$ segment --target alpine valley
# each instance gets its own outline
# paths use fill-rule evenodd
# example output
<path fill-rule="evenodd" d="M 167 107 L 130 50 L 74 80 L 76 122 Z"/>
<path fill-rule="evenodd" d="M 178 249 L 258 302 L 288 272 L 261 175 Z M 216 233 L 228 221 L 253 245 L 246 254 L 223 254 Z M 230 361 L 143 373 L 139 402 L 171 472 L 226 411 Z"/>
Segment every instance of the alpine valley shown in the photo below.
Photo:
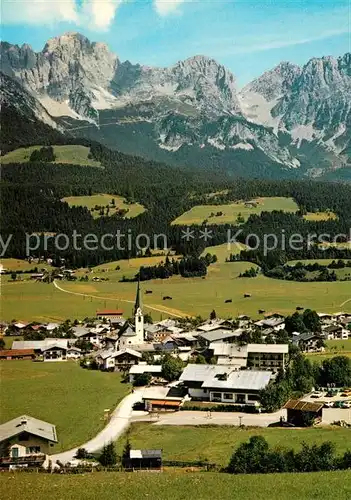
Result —
<path fill-rule="evenodd" d="M 38 137 L 42 126 L 51 127 L 53 137 L 62 133 L 69 138 L 82 138 L 103 143 L 111 149 L 174 165 L 199 167 L 211 170 L 223 170 L 236 176 L 278 178 L 295 178 L 310 177 L 328 180 L 351 180 L 351 53 L 335 58 L 328 56 L 319 59 L 313 58 L 303 68 L 285 61 L 239 90 L 235 77 L 227 68 L 207 56 L 195 56 L 167 68 L 148 67 L 121 61 L 104 43 L 92 42 L 79 33 L 67 33 L 48 41 L 42 51 L 37 53 L 28 45 L 20 46 L 1 42 L 1 68 L 2 74 L 1 97 L 3 130 L 7 130 L 15 116 L 18 123 L 28 120 L 35 123 Z M 19 144 L 5 144 L 5 150 L 12 149 Z"/>

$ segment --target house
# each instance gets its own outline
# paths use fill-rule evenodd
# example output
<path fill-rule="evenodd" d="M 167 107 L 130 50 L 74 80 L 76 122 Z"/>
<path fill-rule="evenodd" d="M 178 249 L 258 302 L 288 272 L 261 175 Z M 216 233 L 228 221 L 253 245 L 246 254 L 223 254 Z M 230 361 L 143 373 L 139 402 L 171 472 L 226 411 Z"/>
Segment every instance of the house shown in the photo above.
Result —
<path fill-rule="evenodd" d="M 43 358 L 43 361 L 66 361 L 67 359 L 67 347 L 63 347 L 62 345 L 54 343 L 44 346 L 41 350 Z"/>
<path fill-rule="evenodd" d="M 142 469 L 146 470 L 150 469 L 157 470 L 162 470 L 162 449 L 149 449 L 145 450 L 135 449 L 131 449 L 129 452 L 129 457 L 123 459 L 123 468 L 131 470 L 138 470 Z"/>
<path fill-rule="evenodd" d="M 96 311 L 96 315 L 98 319 L 103 320 L 117 320 L 122 316 L 124 311 L 119 309 L 114 309 L 116 310 L 100 310 Z"/>
<path fill-rule="evenodd" d="M 43 361 L 64 361 L 67 359 L 68 341 L 67 339 L 62 339 L 46 338 L 48 339 L 37 341 L 38 340 L 28 341 L 14 341 L 12 345 L 12 350 L 22 350 L 33 349 L 36 354 L 42 356 Z"/>
<path fill-rule="evenodd" d="M 351 332 L 346 329 L 341 325 L 330 325 L 323 328 L 322 329 L 322 333 L 324 336 L 326 340 L 347 340 Z"/>
<path fill-rule="evenodd" d="M 47 455 L 52 453 L 51 447 L 58 442 L 55 426 L 44 421 L 25 415 L 24 415 L 0 425 L 0 448 L 1 452 L 0 463 L 0 468 L 11 468 L 15 466 L 26 467 L 34 466 L 37 467 L 43 465 L 47 459 Z"/>
<path fill-rule="evenodd" d="M 298 346 L 303 352 L 320 352 L 324 351 L 323 342 L 323 336 L 313 333 L 307 332 L 294 337 L 292 340 L 293 344 Z"/>
<path fill-rule="evenodd" d="M 68 347 L 66 354 L 67 359 L 78 359 L 82 356 L 82 352 L 81 349 L 74 346 Z"/>
<path fill-rule="evenodd" d="M 220 328 L 206 332 L 200 333 L 199 332 L 198 337 L 199 344 L 203 344 L 205 346 L 209 346 L 213 342 L 236 342 L 238 338 L 243 333 L 242 329 L 231 330 Z"/>
<path fill-rule="evenodd" d="M 131 366 L 132 366 L 138 363 L 142 357 L 142 354 L 138 352 L 128 348 L 117 351 L 112 349 L 100 351 L 96 356 L 95 359 L 99 366 L 104 370 L 117 370 L 122 371 L 129 370 Z"/>
<path fill-rule="evenodd" d="M 24 359 L 33 359 L 36 357 L 35 353 L 33 349 L 26 349 L 22 350 L 11 349 L 7 350 L 1 350 L 0 353 L 0 360 L 12 360 L 17 359 L 15 360 Z"/>
<path fill-rule="evenodd" d="M 266 387 L 273 376 L 269 371 L 237 370 L 230 366 L 214 365 L 206 365 L 188 364 L 183 371 L 179 379 L 187 389 L 189 395 L 192 399 L 215 402 L 254 405 L 258 404 L 260 391 Z"/>
<path fill-rule="evenodd" d="M 149 365 L 145 363 L 139 363 L 141 364 L 134 365 L 130 368 L 129 373 L 129 382 L 133 384 L 136 375 L 147 373 L 152 375 L 153 376 L 160 376 L 160 375 L 162 371 L 162 366 L 160 365 Z"/>

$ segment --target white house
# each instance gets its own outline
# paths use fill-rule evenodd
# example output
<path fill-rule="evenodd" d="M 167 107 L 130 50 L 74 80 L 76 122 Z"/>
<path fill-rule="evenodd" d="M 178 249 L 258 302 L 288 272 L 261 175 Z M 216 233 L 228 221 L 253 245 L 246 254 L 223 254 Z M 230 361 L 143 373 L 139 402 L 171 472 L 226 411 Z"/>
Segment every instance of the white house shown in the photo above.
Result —
<path fill-rule="evenodd" d="M 0 463 L 2 467 L 11 467 L 19 465 L 23 467 L 36 466 L 42 466 L 47 459 L 47 455 L 52 453 L 51 447 L 58 442 L 55 426 L 51 424 L 26 415 L 23 415 L 0 425 Z"/>

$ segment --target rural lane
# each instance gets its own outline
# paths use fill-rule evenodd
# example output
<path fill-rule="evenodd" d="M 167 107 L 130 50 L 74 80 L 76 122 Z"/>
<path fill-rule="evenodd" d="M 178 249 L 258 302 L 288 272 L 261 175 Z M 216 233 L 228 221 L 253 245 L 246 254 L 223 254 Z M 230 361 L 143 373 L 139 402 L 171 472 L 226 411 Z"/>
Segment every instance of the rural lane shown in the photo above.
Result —
<path fill-rule="evenodd" d="M 54 279 L 53 284 L 55 288 L 62 292 L 78 296 L 87 297 L 93 298 L 105 301 L 109 300 L 115 302 L 116 300 L 121 302 L 133 304 L 135 303 L 135 301 L 124 299 L 118 298 L 114 298 L 88 294 L 67 290 L 59 286 Z M 167 314 L 174 317 L 181 318 L 188 316 L 180 311 L 178 312 L 182 314 L 173 313 L 170 309 L 166 308 L 159 308 L 143 304 L 144 307 L 151 310 Z"/>
<path fill-rule="evenodd" d="M 50 456 L 50 460 L 54 463 L 58 460 L 64 464 L 73 459 L 79 447 L 80 448 L 84 448 L 89 452 L 95 452 L 103 448 L 104 445 L 116 440 L 122 435 L 129 425 L 132 414 L 134 404 L 142 399 L 143 389 L 140 389 L 128 395 L 121 401 L 113 412 L 110 420 L 104 429 L 88 442 L 68 451 L 56 454 Z"/>

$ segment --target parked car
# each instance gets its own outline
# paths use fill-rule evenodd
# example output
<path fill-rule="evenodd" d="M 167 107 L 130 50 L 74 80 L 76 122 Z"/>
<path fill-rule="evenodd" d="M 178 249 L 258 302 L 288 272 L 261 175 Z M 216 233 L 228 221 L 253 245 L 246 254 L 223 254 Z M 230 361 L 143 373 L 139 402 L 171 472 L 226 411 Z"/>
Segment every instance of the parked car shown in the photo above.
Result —
<path fill-rule="evenodd" d="M 342 408 L 343 402 L 344 401 L 335 401 L 333 407 L 336 408 Z"/>
<path fill-rule="evenodd" d="M 326 408 L 332 408 L 334 406 L 334 402 L 330 401 L 326 402 L 324 404 L 325 409 Z"/>
<path fill-rule="evenodd" d="M 322 397 L 322 393 L 317 392 L 313 392 L 315 393 L 312 393 L 310 397 L 313 398 L 318 398 Z"/>
<path fill-rule="evenodd" d="M 342 402 L 342 408 L 348 409 L 351 408 L 351 401 L 346 401 Z"/>

